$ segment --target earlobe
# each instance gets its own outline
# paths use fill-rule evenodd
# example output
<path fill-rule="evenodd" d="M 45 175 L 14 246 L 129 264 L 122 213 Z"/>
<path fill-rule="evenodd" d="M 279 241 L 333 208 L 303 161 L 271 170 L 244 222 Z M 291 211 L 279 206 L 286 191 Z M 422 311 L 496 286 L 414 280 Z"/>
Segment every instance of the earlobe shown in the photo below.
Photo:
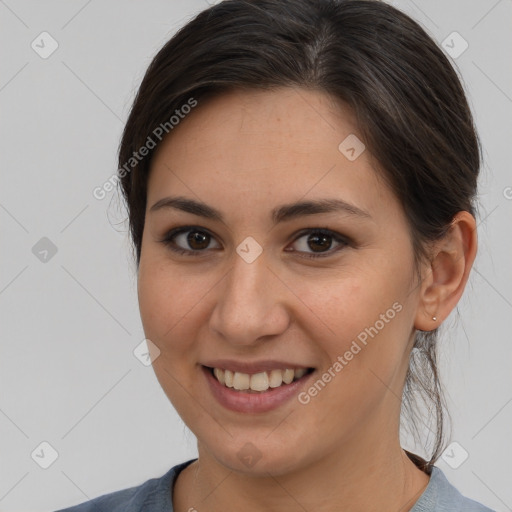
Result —
<path fill-rule="evenodd" d="M 432 256 L 429 264 L 425 266 L 422 281 L 420 287 L 420 294 L 415 323 L 415 328 L 422 331 L 430 331 L 436 329 L 455 307 L 459 300 L 464 290 L 476 255 L 477 247 L 476 223 L 474 218 L 468 211 L 461 211 L 454 216 L 450 228 L 444 237 L 432 245 Z"/>

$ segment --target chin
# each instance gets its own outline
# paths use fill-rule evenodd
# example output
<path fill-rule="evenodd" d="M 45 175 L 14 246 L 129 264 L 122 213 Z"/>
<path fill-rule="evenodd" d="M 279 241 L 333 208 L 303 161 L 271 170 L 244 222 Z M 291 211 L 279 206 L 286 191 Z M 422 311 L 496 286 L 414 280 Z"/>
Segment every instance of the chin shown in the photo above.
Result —
<path fill-rule="evenodd" d="M 271 445 L 266 440 L 266 446 L 262 447 L 258 447 L 248 438 L 245 440 L 240 440 L 236 443 L 231 444 L 229 448 L 237 446 L 238 448 L 226 451 L 226 445 L 217 447 L 210 451 L 219 464 L 234 472 L 257 477 L 261 476 L 266 478 L 270 474 L 273 476 L 281 476 L 295 471 L 301 467 L 305 462 L 296 449 L 289 445 L 286 447 L 281 444 Z"/>

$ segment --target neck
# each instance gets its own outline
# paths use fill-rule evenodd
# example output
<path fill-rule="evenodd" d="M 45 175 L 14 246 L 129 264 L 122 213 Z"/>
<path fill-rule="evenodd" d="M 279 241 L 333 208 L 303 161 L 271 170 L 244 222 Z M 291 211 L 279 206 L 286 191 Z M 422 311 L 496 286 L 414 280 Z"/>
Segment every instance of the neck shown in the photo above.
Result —
<path fill-rule="evenodd" d="M 239 507 L 248 512 L 273 511 L 286 512 L 301 509 L 328 512 L 344 510 L 355 512 L 375 512 L 383 510 L 397 510 L 407 512 L 412 508 L 428 484 L 429 477 L 412 462 L 397 442 L 391 444 L 379 435 L 360 432 L 358 436 L 375 440 L 370 444 L 358 444 L 358 439 L 351 439 L 335 453 L 327 454 L 312 462 L 308 461 L 293 472 L 277 476 L 270 473 L 255 476 L 233 471 L 221 464 L 198 443 L 199 459 L 182 471 L 175 487 L 174 503 L 176 512 L 184 512 L 195 509 L 201 512 L 219 512 Z M 363 450 L 353 448 L 364 446 Z"/>

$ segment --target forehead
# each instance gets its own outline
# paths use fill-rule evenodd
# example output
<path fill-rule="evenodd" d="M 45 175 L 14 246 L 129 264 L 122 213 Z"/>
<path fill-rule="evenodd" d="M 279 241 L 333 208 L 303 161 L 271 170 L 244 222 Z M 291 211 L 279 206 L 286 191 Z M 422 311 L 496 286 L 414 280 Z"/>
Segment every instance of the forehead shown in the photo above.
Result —
<path fill-rule="evenodd" d="M 349 107 L 327 95 L 316 91 L 294 88 L 280 88 L 272 91 L 252 90 L 239 90 L 223 93 L 203 101 L 175 127 L 160 147 L 159 152 L 170 146 L 174 149 L 179 145 L 183 152 L 194 153 L 197 147 L 217 146 L 219 150 L 229 143 L 243 141 L 245 146 L 262 149 L 264 156 L 281 148 L 292 154 L 307 154 L 325 150 L 329 147 L 331 154 L 338 156 L 338 145 L 347 135 L 358 132 L 353 113 Z"/>
<path fill-rule="evenodd" d="M 369 151 L 365 150 L 355 159 L 349 159 L 344 152 L 351 145 L 359 152 L 363 148 L 353 113 L 348 107 L 323 93 L 304 89 L 283 88 L 271 91 L 239 91 L 226 93 L 201 103 L 176 126 L 160 145 L 153 159 L 148 186 L 148 208 L 167 193 L 195 196 L 226 211 L 232 206 L 237 209 L 241 200 L 246 207 L 271 207 L 272 203 L 319 198 L 336 195 L 367 210 L 375 210 L 379 203 L 388 203 L 395 199 L 375 170 Z"/>

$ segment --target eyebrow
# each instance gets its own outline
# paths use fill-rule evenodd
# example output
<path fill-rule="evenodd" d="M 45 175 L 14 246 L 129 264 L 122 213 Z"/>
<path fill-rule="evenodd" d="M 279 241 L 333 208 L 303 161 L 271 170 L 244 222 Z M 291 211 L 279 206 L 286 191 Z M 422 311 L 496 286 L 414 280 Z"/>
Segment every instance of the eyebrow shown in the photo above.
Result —
<path fill-rule="evenodd" d="M 303 201 L 293 203 L 285 204 L 275 208 L 271 212 L 271 219 L 274 225 L 278 223 L 291 220 L 302 216 L 327 213 L 338 212 L 344 213 L 352 216 L 371 219 L 371 215 L 366 211 L 355 206 L 340 199 L 336 198 L 334 199 L 326 199 Z M 224 222 L 224 217 L 220 211 L 204 203 L 200 202 L 181 196 L 175 197 L 165 197 L 153 204 L 149 211 L 154 212 L 162 210 L 171 209 L 179 210 L 205 218 L 221 222 Z"/>

